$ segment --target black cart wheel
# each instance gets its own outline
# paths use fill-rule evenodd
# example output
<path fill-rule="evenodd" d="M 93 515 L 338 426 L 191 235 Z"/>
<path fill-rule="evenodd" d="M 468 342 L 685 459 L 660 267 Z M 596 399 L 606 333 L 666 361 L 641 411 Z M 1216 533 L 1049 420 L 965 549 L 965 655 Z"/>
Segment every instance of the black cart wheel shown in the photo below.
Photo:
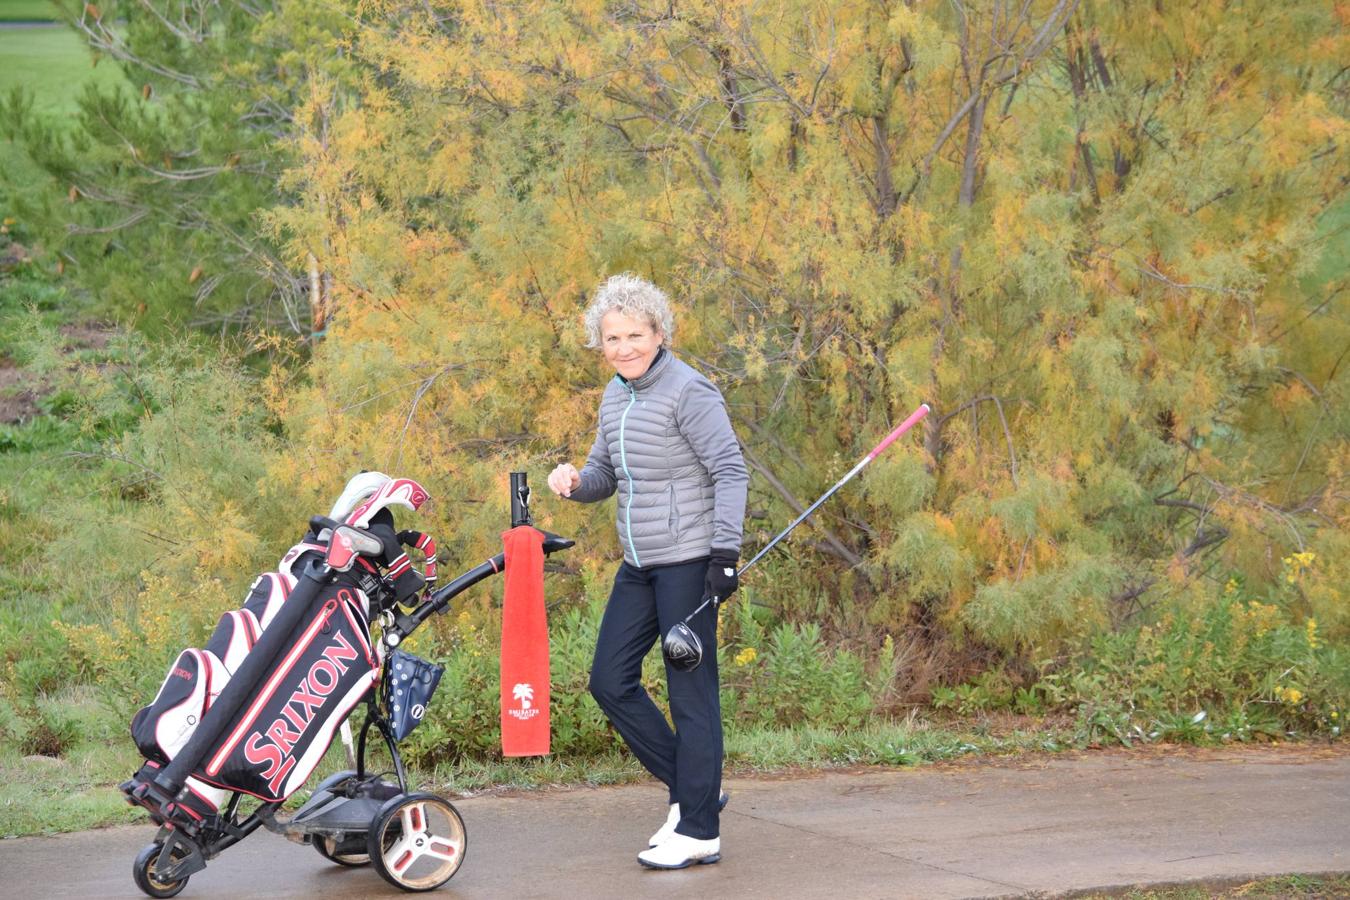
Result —
<path fill-rule="evenodd" d="M 190 879 L 185 877 L 173 882 L 165 882 L 158 879 L 154 872 L 155 865 L 163 849 L 163 842 L 157 841 L 141 849 L 136 858 L 133 867 L 133 877 L 137 887 L 150 897 L 159 898 L 171 898 L 181 892 Z"/>
<path fill-rule="evenodd" d="M 398 796 L 388 801 L 374 819 L 367 840 L 367 849 L 376 870 L 389 883 L 404 890 L 416 892 L 432 890 L 441 886 L 455 874 L 462 863 L 467 846 L 467 834 L 463 821 L 455 807 L 445 799 L 430 793 L 415 793 Z"/>
<path fill-rule="evenodd" d="M 362 867 L 370 864 L 371 859 L 368 853 L 337 852 L 338 842 L 333 838 L 320 835 L 315 835 L 312 839 L 313 845 L 318 853 L 326 859 L 341 866 L 350 867 Z"/>

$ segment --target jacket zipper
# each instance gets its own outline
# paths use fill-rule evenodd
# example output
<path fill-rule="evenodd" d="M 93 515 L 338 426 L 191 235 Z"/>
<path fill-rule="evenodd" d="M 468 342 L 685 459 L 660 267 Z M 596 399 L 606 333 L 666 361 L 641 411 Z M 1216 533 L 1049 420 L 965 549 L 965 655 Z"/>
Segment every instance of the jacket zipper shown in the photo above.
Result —
<path fill-rule="evenodd" d="M 626 452 L 625 437 L 626 419 L 636 401 L 636 393 L 631 384 L 624 383 L 630 394 L 630 401 L 621 418 L 619 440 L 621 465 L 625 475 L 629 482 L 629 492 L 625 512 L 628 542 L 636 566 L 640 568 L 641 564 L 633 538 L 631 527 L 631 506 L 635 489 L 633 479 L 626 463 Z"/>

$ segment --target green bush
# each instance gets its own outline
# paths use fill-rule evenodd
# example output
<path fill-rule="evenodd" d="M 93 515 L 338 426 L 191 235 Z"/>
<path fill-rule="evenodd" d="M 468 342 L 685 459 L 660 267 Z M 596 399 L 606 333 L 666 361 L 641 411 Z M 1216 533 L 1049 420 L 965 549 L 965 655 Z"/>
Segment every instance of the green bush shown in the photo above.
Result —
<path fill-rule="evenodd" d="M 1313 553 L 1297 553 L 1285 559 L 1285 588 L 1264 601 L 1244 598 L 1240 579 L 1233 577 L 1219 596 L 1194 604 L 1176 604 L 1149 624 L 1091 635 L 1062 657 L 1040 661 L 1029 680 L 999 667 L 963 684 L 937 686 L 931 693 L 932 707 L 966 717 L 1000 709 L 1034 716 L 1056 711 L 1073 714 L 1078 743 L 1155 741 L 1205 743 L 1307 736 L 1339 738 L 1350 699 L 1350 654 L 1342 642 L 1324 639 L 1317 619 L 1307 614 L 1300 587 L 1316 561 Z"/>
<path fill-rule="evenodd" d="M 8 688 L 20 702 L 33 703 L 39 696 L 56 691 L 77 681 L 78 667 L 71 657 L 67 642 L 59 632 L 50 627 L 50 622 L 29 630 L 23 646 L 11 645 L 6 648 L 4 670 Z"/>
<path fill-rule="evenodd" d="M 500 615 L 488 605 L 469 602 L 445 624 L 426 629 L 413 640 L 418 653 L 446 667 L 427 717 L 400 748 L 411 763 L 429 768 L 441 763 L 500 756 Z M 616 746 L 616 739 L 587 689 L 591 658 L 599 622 L 599 610 L 589 606 L 555 614 L 550 622 L 551 718 L 551 751 L 566 755 L 593 756 Z"/>
<path fill-rule="evenodd" d="M 69 447 L 79 431 L 67 423 L 49 416 L 39 416 L 27 422 L 11 425 L 0 425 L 0 453 L 28 453 L 42 451 L 52 451 Z"/>
<path fill-rule="evenodd" d="M 872 709 L 875 685 L 868 680 L 862 658 L 849 651 L 828 647 L 822 638 L 819 625 L 812 623 L 802 625 L 780 622 L 766 626 L 755 616 L 755 608 L 748 602 L 732 604 L 724 610 L 724 634 L 719 650 L 723 718 L 734 726 L 777 727 L 816 725 L 832 728 L 857 727 Z"/>
<path fill-rule="evenodd" d="M 26 754 L 56 757 L 63 755 L 83 738 L 81 726 L 83 720 L 66 704 L 44 697 L 24 717 L 24 727 L 18 743 L 20 750 Z"/>
<path fill-rule="evenodd" d="M 1350 653 L 1321 639 L 1315 618 L 1302 621 L 1276 603 L 1240 599 L 1235 582 L 1230 582 L 1225 594 L 1200 611 L 1178 608 L 1165 613 L 1153 624 L 1092 638 L 1085 651 L 1052 671 L 1047 670 L 1033 688 L 1047 706 L 1075 711 L 1083 741 L 1159 740 L 1198 743 L 1301 735 L 1340 736 L 1350 696 Z"/>
<path fill-rule="evenodd" d="M 1000 670 L 994 670 L 983 674 L 971 682 L 950 687 L 940 686 L 933 689 L 931 702 L 935 709 L 952 710 L 963 716 L 969 716 L 983 711 L 1012 708 L 1019 712 L 1030 713 L 1039 711 L 1040 705 L 1033 692 L 1014 689 L 1008 676 Z"/>
<path fill-rule="evenodd" d="M 123 718 L 151 699 L 169 662 L 183 647 L 201 645 L 223 611 L 238 605 L 250 581 L 303 532 L 304 524 L 258 488 L 274 442 L 265 432 L 265 414 L 256 402 L 256 383 L 238 363 L 192 339 L 150 347 L 134 336 L 114 340 L 96 355 L 70 367 L 57 329 L 27 313 L 22 357 L 52 380 L 45 413 L 26 425 L 0 430 L 1 472 L 9 476 L 0 492 L 0 556 L 13 563 L 0 570 L 0 586 L 11 599 L 0 613 L 0 671 L 18 709 L 30 709 L 39 695 L 74 684 L 94 684 L 110 715 Z"/>
<path fill-rule="evenodd" d="M 723 715 L 728 731 L 809 726 L 835 731 L 860 726 L 874 707 L 873 697 L 882 684 L 868 676 L 860 655 L 827 647 L 817 626 L 762 625 L 750 603 L 726 606 L 718 657 Z M 497 757 L 500 751 L 499 692 L 499 628 L 493 608 L 469 605 L 445 625 L 431 628 L 415 639 L 416 652 L 446 667 L 427 717 L 402 747 L 405 756 L 415 764 L 433 768 L 438 763 Z M 589 693 L 587 682 L 604 601 L 593 598 L 589 603 L 554 614 L 550 620 L 552 752 L 585 758 L 618 749 L 622 743 Z M 655 647 L 644 661 L 643 682 L 660 708 L 667 710 L 662 657 Z M 890 672 L 884 658 L 875 669 Z"/>

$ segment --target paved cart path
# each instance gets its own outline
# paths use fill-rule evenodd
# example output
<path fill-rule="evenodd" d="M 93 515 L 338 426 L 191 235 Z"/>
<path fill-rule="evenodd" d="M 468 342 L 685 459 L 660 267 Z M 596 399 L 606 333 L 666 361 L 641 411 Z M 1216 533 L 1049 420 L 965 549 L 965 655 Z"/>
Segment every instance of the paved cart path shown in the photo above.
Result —
<path fill-rule="evenodd" d="M 1350 872 L 1350 747 L 1288 747 L 1067 754 L 894 770 L 873 769 L 786 778 L 730 779 L 732 801 L 723 819 L 723 862 L 672 873 L 640 869 L 634 857 L 661 818 L 664 791 L 650 784 L 459 799 L 470 837 L 465 865 L 450 883 L 432 896 L 443 898 L 794 898 L 942 898 L 1041 895 L 1088 889 L 1279 874 Z M 50 837 L 0 841 L 0 895 L 13 900 L 60 897 L 140 898 L 129 876 L 133 857 L 154 833 L 148 824 Z M 261 831 L 225 853 L 192 878 L 181 898 L 342 898 L 403 895 L 368 869 L 344 870 L 321 859 L 314 850 Z"/>

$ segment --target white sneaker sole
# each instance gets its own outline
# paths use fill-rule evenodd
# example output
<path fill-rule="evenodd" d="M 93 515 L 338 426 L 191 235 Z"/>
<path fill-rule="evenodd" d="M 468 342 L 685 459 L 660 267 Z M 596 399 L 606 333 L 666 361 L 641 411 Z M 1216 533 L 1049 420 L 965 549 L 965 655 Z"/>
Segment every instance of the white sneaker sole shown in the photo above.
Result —
<path fill-rule="evenodd" d="M 696 864 L 701 865 L 718 863 L 720 860 L 720 853 L 696 859 L 687 859 L 681 863 L 673 864 L 662 864 L 645 861 L 639 856 L 638 860 L 642 866 L 652 869 L 667 870 L 674 870 L 686 868 Z"/>

